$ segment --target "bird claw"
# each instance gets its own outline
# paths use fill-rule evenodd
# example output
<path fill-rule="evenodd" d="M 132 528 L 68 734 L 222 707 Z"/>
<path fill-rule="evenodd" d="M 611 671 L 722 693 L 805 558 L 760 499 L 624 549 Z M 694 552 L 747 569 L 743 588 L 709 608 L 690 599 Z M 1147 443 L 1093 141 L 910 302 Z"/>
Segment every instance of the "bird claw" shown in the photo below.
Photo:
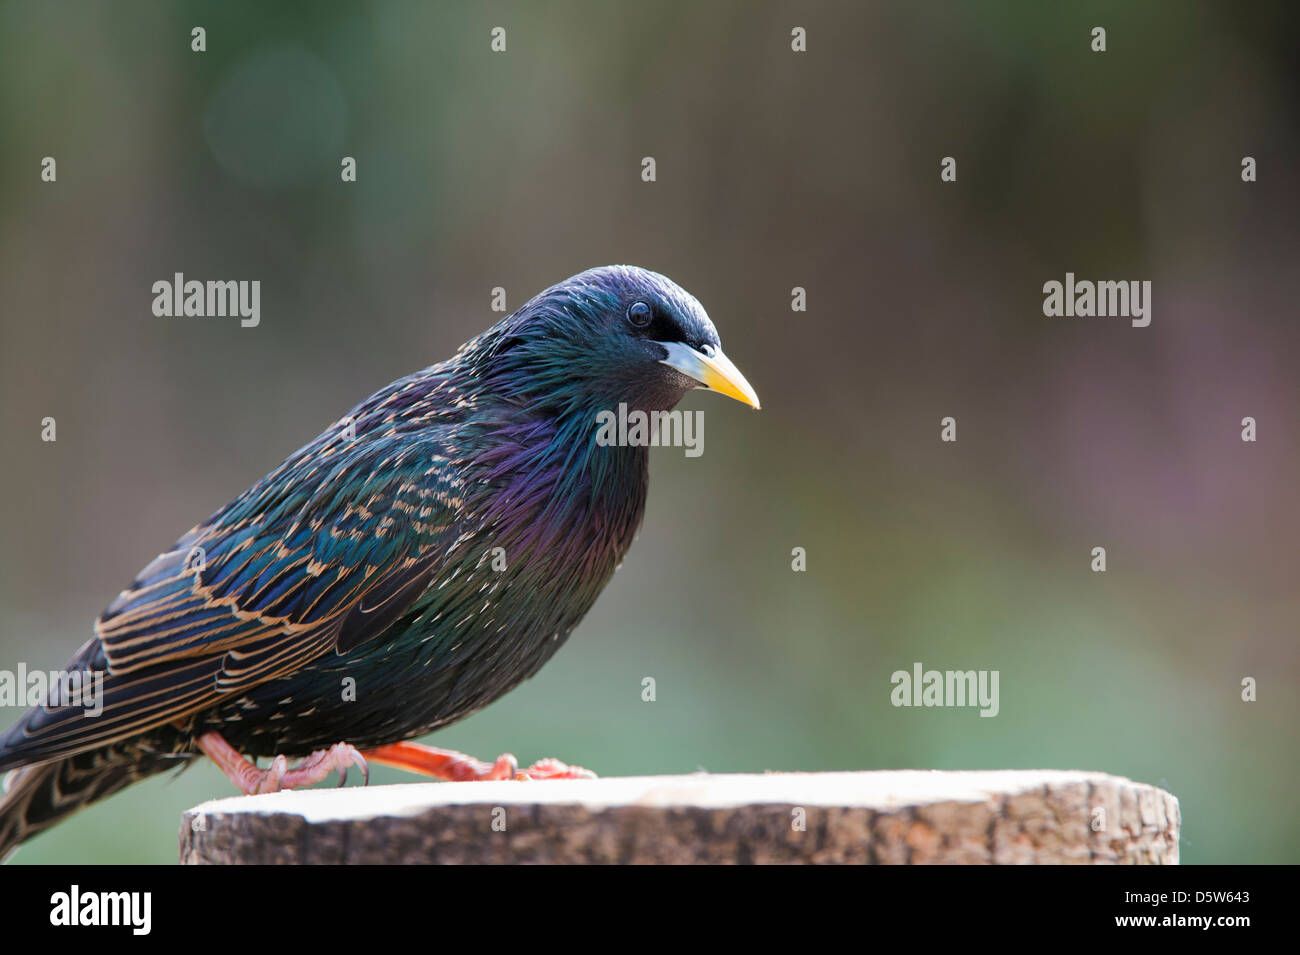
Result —
<path fill-rule="evenodd" d="M 545 758 L 537 761 L 531 766 L 525 769 L 519 769 L 517 759 L 511 754 L 501 754 L 489 770 L 476 777 L 481 780 L 505 780 L 510 779 L 515 781 L 569 779 L 592 779 L 597 778 L 594 772 L 578 766 L 571 766 L 555 758 Z"/>
<path fill-rule="evenodd" d="M 582 779 L 595 779 L 596 774 L 582 767 L 570 766 L 556 759 L 541 759 L 523 771 L 519 769 L 517 759 L 510 753 L 503 754 L 490 764 L 463 753 L 407 741 L 387 745 L 368 751 L 369 757 L 378 763 L 451 781 Z"/>
<path fill-rule="evenodd" d="M 340 776 L 339 787 L 346 783 L 348 768 L 354 765 L 361 769 L 363 776 L 363 785 L 368 783 L 369 776 L 367 761 L 356 748 L 346 743 L 338 743 L 328 749 L 314 752 L 297 766 L 285 773 L 280 781 L 280 788 L 294 788 L 305 785 L 311 785 L 321 781 L 337 770 Z"/>
<path fill-rule="evenodd" d="M 517 780 L 590 779 L 598 778 L 595 773 L 582 767 L 576 766 L 571 766 L 553 758 L 544 758 L 536 762 L 529 768 L 516 773 L 514 777 Z"/>
<path fill-rule="evenodd" d="M 279 791 L 282 787 L 282 781 L 288 771 L 287 758 L 281 754 L 273 758 L 269 767 L 263 771 L 254 770 L 251 774 L 251 782 L 249 786 L 241 786 L 247 794 L 258 794 Z"/>
<path fill-rule="evenodd" d="M 346 783 L 349 767 L 355 765 L 363 773 L 363 786 L 369 783 L 369 772 L 367 762 L 358 750 L 346 743 L 339 743 L 328 749 L 315 751 L 291 769 L 284 754 L 275 756 L 267 769 L 262 770 L 235 754 L 234 758 L 238 763 L 219 763 L 240 789 L 247 795 L 271 793 L 314 784 L 323 780 L 337 770 L 340 776 L 339 787 Z"/>
<path fill-rule="evenodd" d="M 369 780 L 369 770 L 368 765 L 362 754 L 354 750 L 356 760 L 353 764 L 357 765 L 362 772 L 363 780 L 362 786 L 368 786 Z M 348 777 L 349 764 L 345 763 L 338 767 L 339 775 L 339 780 L 337 788 L 343 788 L 346 784 Z"/>

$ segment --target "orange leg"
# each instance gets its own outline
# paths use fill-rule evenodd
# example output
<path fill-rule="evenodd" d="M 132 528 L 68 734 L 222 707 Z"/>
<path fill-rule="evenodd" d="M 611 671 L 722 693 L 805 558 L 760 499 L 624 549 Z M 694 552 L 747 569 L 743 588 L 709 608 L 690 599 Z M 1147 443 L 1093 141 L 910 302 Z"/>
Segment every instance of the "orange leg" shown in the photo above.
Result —
<path fill-rule="evenodd" d="M 327 749 L 314 752 L 291 770 L 284 755 L 276 755 L 268 769 L 262 770 L 246 759 L 215 731 L 201 735 L 196 742 L 200 749 L 217 764 L 232 782 L 246 795 L 274 792 L 319 782 L 337 770 L 340 776 L 340 786 L 346 782 L 348 766 L 356 765 L 362 770 L 363 782 L 368 782 L 369 773 L 365 758 L 358 750 L 346 743 L 339 743 Z"/>
<path fill-rule="evenodd" d="M 554 759 L 541 759 L 526 770 L 519 770 L 516 758 L 510 754 L 500 755 L 492 765 L 468 755 L 412 742 L 400 742 L 366 751 L 365 758 L 373 762 L 452 781 L 498 780 L 505 779 L 585 779 L 596 778 L 594 773 L 581 767 L 572 767 Z"/>

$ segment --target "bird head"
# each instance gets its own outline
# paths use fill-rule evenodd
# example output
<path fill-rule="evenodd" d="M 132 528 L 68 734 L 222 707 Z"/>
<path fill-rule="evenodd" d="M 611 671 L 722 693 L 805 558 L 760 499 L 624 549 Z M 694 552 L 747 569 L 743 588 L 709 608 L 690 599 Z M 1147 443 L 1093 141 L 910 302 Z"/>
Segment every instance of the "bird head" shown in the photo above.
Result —
<path fill-rule="evenodd" d="M 723 352 L 716 329 L 698 300 L 662 274 L 631 266 L 607 266 L 584 271 L 540 293 L 499 325 L 492 360 L 497 385 L 531 401 L 561 402 L 575 406 L 613 406 L 620 402 L 647 409 L 670 409 L 693 387 L 721 393 L 758 409 L 760 400 L 751 385 Z"/>

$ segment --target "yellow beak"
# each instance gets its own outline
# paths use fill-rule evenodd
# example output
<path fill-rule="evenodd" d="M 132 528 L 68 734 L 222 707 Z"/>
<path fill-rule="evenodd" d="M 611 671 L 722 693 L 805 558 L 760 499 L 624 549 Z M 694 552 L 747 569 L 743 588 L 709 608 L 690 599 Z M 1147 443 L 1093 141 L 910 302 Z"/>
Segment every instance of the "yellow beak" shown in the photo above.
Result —
<path fill-rule="evenodd" d="M 729 396 L 756 409 L 760 408 L 759 399 L 755 391 L 736 366 L 719 349 L 711 349 L 710 355 L 679 342 L 658 342 L 669 353 L 660 361 L 700 383 L 701 387 Z"/>

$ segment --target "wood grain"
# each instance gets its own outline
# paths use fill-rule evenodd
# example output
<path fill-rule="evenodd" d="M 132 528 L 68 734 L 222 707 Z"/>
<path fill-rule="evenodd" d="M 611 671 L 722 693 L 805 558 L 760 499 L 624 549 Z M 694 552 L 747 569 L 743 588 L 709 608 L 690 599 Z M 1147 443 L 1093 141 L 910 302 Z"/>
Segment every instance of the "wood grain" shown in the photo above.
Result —
<path fill-rule="evenodd" d="M 294 792 L 214 800 L 184 814 L 180 836 L 180 859 L 186 864 L 591 863 L 822 863 L 837 864 L 1178 863 L 1180 818 L 1178 799 L 1155 787 L 1100 773 L 1051 771 L 935 772 L 929 771 L 661 776 L 531 782 L 434 783 Z"/>

